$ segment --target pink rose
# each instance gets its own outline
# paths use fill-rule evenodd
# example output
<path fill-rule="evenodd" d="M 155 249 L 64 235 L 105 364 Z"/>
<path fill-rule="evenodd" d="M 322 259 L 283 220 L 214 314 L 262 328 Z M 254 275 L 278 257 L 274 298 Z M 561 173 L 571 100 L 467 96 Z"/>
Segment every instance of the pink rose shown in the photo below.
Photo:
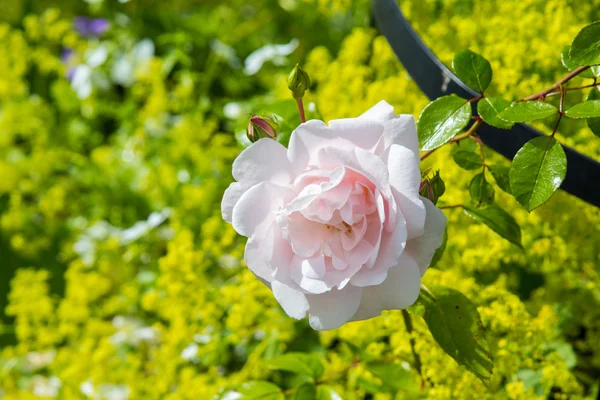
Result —
<path fill-rule="evenodd" d="M 435 251 L 441 244 L 446 221 L 445 215 L 427 199 L 418 195 L 421 178 L 418 142 L 414 118 L 410 115 L 395 115 L 392 106 L 383 100 L 358 118 L 334 120 L 327 125 L 323 121 L 312 120 L 302 124 L 293 132 L 288 149 L 272 139 L 261 139 L 243 151 L 233 163 L 233 177 L 237 180 L 226 190 L 222 203 L 222 215 L 238 233 L 249 238 L 245 251 L 245 260 L 251 270 L 271 287 L 275 297 L 289 316 L 299 320 L 309 314 L 310 325 L 317 330 L 334 329 L 349 321 L 363 320 L 380 315 L 382 310 L 406 308 L 416 302 L 420 289 L 420 278 L 428 267 Z"/>

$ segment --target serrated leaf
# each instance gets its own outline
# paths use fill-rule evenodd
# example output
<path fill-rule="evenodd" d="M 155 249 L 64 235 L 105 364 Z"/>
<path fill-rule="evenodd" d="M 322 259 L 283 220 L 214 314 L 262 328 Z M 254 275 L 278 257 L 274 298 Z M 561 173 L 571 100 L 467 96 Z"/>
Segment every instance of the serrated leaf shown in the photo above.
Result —
<path fill-rule="evenodd" d="M 238 391 L 241 396 L 237 398 L 240 400 L 284 400 L 284 395 L 281 389 L 277 386 L 272 383 L 265 381 L 251 381 L 243 384 L 238 390 Z"/>
<path fill-rule="evenodd" d="M 571 62 L 569 58 L 570 45 L 566 45 L 563 49 L 561 56 L 561 60 L 563 65 L 570 71 L 577 69 L 579 66 Z M 580 73 L 579 76 L 592 79 L 596 77 L 600 76 L 600 66 L 594 66 Z"/>
<path fill-rule="evenodd" d="M 546 136 L 540 136 L 526 143 L 515 155 L 509 174 L 511 191 L 514 197 L 530 212 L 547 201 L 561 184 L 565 178 L 567 166 L 566 155 L 561 145 L 554 138 Z"/>
<path fill-rule="evenodd" d="M 600 100 L 589 100 L 584 102 L 577 104 L 571 107 L 565 111 L 565 116 L 572 118 L 595 118 L 600 117 Z"/>
<path fill-rule="evenodd" d="M 333 389 L 329 387 L 324 385 L 321 385 L 318 387 L 317 400 L 342 400 L 341 396 Z"/>
<path fill-rule="evenodd" d="M 455 96 L 444 96 L 435 100 L 425 107 L 419 118 L 417 128 L 421 150 L 432 150 L 441 146 L 449 141 L 469 123 L 471 116 L 471 105 L 465 100 Z"/>
<path fill-rule="evenodd" d="M 569 58 L 570 62 L 579 66 L 593 65 L 600 64 L 600 21 L 597 21 L 583 28 L 576 36 L 571 45 L 569 53 Z"/>
<path fill-rule="evenodd" d="M 521 102 L 517 102 L 512 104 L 502 112 L 498 114 L 499 118 L 509 122 L 525 122 L 543 119 L 558 113 L 558 108 L 552 104 L 541 101 L 523 101 Z"/>
<path fill-rule="evenodd" d="M 434 338 L 444 351 L 485 383 L 489 383 L 493 368 L 492 358 L 485 340 L 480 317 L 476 306 L 465 296 L 457 290 L 442 286 L 438 286 L 421 291 L 417 304 L 414 308 L 415 312 L 422 316 L 427 324 Z"/>
<path fill-rule="evenodd" d="M 484 208 L 477 208 L 464 207 L 465 214 L 478 221 L 483 223 L 506 240 L 522 248 L 521 241 L 521 228 L 513 217 L 496 204 L 494 204 Z"/>
<path fill-rule="evenodd" d="M 587 124 L 590 129 L 596 136 L 600 137 L 600 118 L 589 118 L 591 119 L 587 119 Z M 600 100 L 600 91 L 596 88 L 592 88 L 587 98 L 588 101 L 596 100 Z"/>
<path fill-rule="evenodd" d="M 510 167 L 506 166 L 494 165 L 490 165 L 488 168 L 490 172 L 495 180 L 497 185 L 504 191 L 511 194 L 509 176 Z"/>
<path fill-rule="evenodd" d="M 314 383 L 309 382 L 305 382 L 298 386 L 295 390 L 293 397 L 294 400 L 315 400 L 317 397 L 317 389 Z"/>
<path fill-rule="evenodd" d="M 435 267 L 438 264 L 442 257 L 446 248 L 447 244 L 448 235 L 447 234 L 447 227 L 446 225 L 444 232 L 441 246 L 436 250 L 433 256 L 429 266 L 431 268 Z"/>
<path fill-rule="evenodd" d="M 452 65 L 455 73 L 461 81 L 462 81 L 468 86 L 478 91 L 483 92 L 487 89 L 492 79 L 492 69 L 490 63 L 482 56 L 470 50 L 463 50 L 455 55 Z"/>
<path fill-rule="evenodd" d="M 398 364 L 391 361 L 379 360 L 374 360 L 366 363 L 365 365 L 366 369 L 374 375 L 381 379 L 383 383 L 394 391 L 406 388 L 408 386 L 413 382 L 413 376 L 410 371 Z"/>
<path fill-rule="evenodd" d="M 485 97 L 478 102 L 477 106 L 480 117 L 489 125 L 502 129 L 510 129 L 515 123 L 505 121 L 497 116 L 510 106 L 511 102 L 499 97 Z"/>
<path fill-rule="evenodd" d="M 453 154 L 453 158 L 457 165 L 462 168 L 466 170 L 473 170 L 478 169 L 482 167 L 482 161 L 480 155 L 466 150 L 460 150 Z"/>
<path fill-rule="evenodd" d="M 323 366 L 318 356 L 311 354 L 290 352 L 265 361 L 267 366 L 272 369 L 281 370 L 296 373 L 300 375 L 307 376 L 314 378 L 318 378 L 321 377 L 324 371 Z"/>
<path fill-rule="evenodd" d="M 483 172 L 481 172 L 473 177 L 470 183 L 469 188 L 471 198 L 474 204 L 479 207 L 488 205 L 493 203 L 495 195 L 494 189 L 492 185 L 487 181 Z"/>

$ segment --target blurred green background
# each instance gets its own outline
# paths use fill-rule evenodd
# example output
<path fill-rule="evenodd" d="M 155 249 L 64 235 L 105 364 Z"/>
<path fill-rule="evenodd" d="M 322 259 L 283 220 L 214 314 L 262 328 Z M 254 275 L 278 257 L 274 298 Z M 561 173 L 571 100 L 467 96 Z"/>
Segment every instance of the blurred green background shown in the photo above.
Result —
<path fill-rule="evenodd" d="M 325 364 L 324 385 L 343 399 L 596 399 L 600 374 L 600 211 L 561 192 L 534 214 L 527 214 L 509 195 L 498 193 L 498 202 L 513 213 L 523 228 L 524 252 L 454 210 L 449 210 L 449 241 L 441 262 L 426 274 L 425 283 L 440 283 L 461 289 L 478 307 L 496 366 L 488 388 L 439 349 L 421 320 L 416 321 L 415 340 L 423 361 L 424 386 L 410 367 L 405 385 L 391 389 L 353 360 L 360 356 L 407 366 L 413 362 L 407 334 L 397 312 L 321 334 L 286 316 L 264 286 L 243 265 L 244 242 L 220 216 L 220 199 L 231 178 L 231 163 L 242 148 L 244 123 L 250 113 L 265 110 L 288 116 L 286 124 L 292 127 L 299 122 L 284 81 L 294 63 L 303 62 L 314 83 L 306 101 L 325 119 L 357 116 L 383 98 L 396 106 L 396 112 L 418 115 L 427 102 L 374 28 L 367 0 L 157 0 L 32 1 L 4 0 L 0 2 L 0 224 L 0 399 L 235 399 L 234 390 L 249 380 L 269 380 L 286 389 L 298 384 L 293 376 L 265 368 L 265 360 L 290 351 L 313 353 Z M 528 0 L 403 0 L 399 5 L 430 47 L 447 64 L 461 48 L 470 48 L 488 57 L 494 69 L 494 91 L 511 98 L 533 93 L 565 73 L 559 55 L 581 27 L 600 18 L 600 1 Z M 467 199 L 470 174 L 456 167 L 445 149 L 424 164 L 440 169 L 449 190 L 442 200 L 451 205 Z M 558 132 L 562 141 L 597 159 L 600 145 L 582 121 L 571 121 Z M 491 153 L 485 156 L 500 164 L 507 162 Z"/>

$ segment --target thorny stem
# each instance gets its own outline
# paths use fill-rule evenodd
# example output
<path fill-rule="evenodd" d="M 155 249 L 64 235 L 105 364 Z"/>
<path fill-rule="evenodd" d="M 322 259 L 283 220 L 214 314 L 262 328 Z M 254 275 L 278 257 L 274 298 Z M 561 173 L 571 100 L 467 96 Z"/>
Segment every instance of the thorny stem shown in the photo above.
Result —
<path fill-rule="evenodd" d="M 581 66 L 574 70 L 564 77 L 547 88 L 538 93 L 528 96 L 520 100 L 522 101 L 539 100 L 544 98 L 550 93 L 558 89 L 563 85 L 584 71 L 590 68 L 590 66 Z"/>
<path fill-rule="evenodd" d="M 303 102 L 301 98 L 297 99 L 296 99 L 299 112 L 300 116 L 301 123 L 307 122 L 306 121 L 306 120 Z"/>
<path fill-rule="evenodd" d="M 409 335 L 409 341 L 414 359 L 414 365 L 421 378 L 422 382 L 422 387 L 423 385 L 422 363 L 419 355 L 416 350 L 416 342 L 412 334 L 414 330 L 410 314 L 406 310 L 402 310 L 402 314 L 406 328 L 407 332 Z"/>
<path fill-rule="evenodd" d="M 600 84 L 596 82 L 596 78 L 593 84 L 583 85 L 584 86 L 568 87 L 564 87 L 564 91 L 571 91 L 580 90 L 584 89 L 597 87 L 600 86 Z M 556 90 L 547 94 L 546 97 L 557 95 L 562 93 L 562 91 L 560 90 Z"/>
<path fill-rule="evenodd" d="M 477 130 L 483 123 L 483 121 L 479 119 L 480 120 L 476 120 L 474 124 L 470 127 L 468 131 L 462 134 L 455 136 L 451 141 L 450 139 L 449 143 L 454 143 L 469 137 L 474 134 Z M 429 150 L 422 153 L 420 157 L 421 161 L 428 157 L 431 154 L 438 149 L 432 149 L 434 150 Z"/>

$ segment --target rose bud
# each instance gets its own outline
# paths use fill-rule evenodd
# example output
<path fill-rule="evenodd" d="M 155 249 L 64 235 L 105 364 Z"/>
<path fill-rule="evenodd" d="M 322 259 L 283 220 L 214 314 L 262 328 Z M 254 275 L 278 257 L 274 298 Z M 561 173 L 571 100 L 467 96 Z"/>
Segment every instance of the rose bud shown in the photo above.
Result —
<path fill-rule="evenodd" d="M 250 118 L 250 120 L 247 129 L 247 136 L 249 140 L 253 143 L 257 141 L 262 138 L 267 138 L 276 139 L 277 135 L 279 131 L 279 126 L 276 121 L 272 118 L 265 116 L 254 116 Z"/>
<path fill-rule="evenodd" d="M 295 99 L 301 99 L 304 95 L 305 91 L 309 89 L 311 81 L 309 76 L 297 63 L 288 77 L 287 84 L 292 94 Z"/>

